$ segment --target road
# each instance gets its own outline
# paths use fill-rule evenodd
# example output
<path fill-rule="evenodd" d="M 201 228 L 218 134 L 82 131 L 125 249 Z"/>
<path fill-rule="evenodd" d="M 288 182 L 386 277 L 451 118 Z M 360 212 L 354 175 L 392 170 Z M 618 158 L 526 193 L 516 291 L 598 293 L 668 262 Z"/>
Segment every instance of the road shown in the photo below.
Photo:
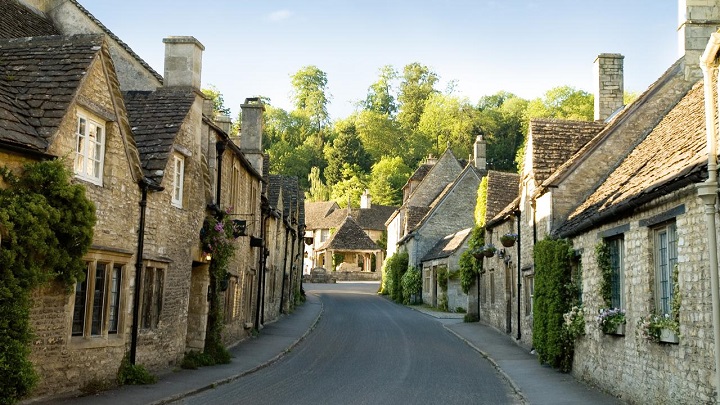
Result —
<path fill-rule="evenodd" d="M 320 296 L 324 308 L 324 312 L 314 331 L 281 360 L 268 367 L 229 383 L 181 400 L 177 404 L 511 404 L 520 402 L 508 385 L 489 363 L 476 352 L 445 329 L 437 319 L 392 302 L 376 294 L 378 285 L 374 283 L 343 283 L 339 284 L 305 284 L 306 293 Z"/>

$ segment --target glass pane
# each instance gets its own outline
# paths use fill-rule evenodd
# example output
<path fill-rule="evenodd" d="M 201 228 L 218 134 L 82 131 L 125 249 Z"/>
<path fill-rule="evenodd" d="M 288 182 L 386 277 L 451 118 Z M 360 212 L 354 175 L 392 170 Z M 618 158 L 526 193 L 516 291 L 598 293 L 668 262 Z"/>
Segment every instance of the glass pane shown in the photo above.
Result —
<path fill-rule="evenodd" d="M 94 291 L 92 310 L 92 314 L 91 335 L 100 335 L 102 332 L 102 327 L 104 316 L 105 283 L 106 277 L 106 270 L 107 264 L 98 263 L 96 269 Z"/>
<path fill-rule="evenodd" d="M 155 269 L 150 267 L 146 267 L 143 274 L 142 299 L 142 304 L 141 328 L 146 329 L 152 327 L 152 306 L 153 282 L 153 277 Z"/>
<path fill-rule="evenodd" d="M 86 120 L 83 118 L 79 118 L 78 121 L 78 128 L 77 130 L 79 135 L 85 136 L 86 132 Z"/>
<path fill-rule="evenodd" d="M 622 288 L 621 283 L 622 261 L 622 239 L 613 239 L 608 242 L 610 254 L 611 270 L 611 306 L 617 308 L 622 308 Z"/>
<path fill-rule="evenodd" d="M 88 274 L 86 268 L 85 273 L 85 281 L 76 284 L 75 299 L 73 314 L 72 333 L 73 336 L 82 336 L 84 331 L 87 291 L 87 282 Z"/>
<path fill-rule="evenodd" d="M 666 230 L 664 230 L 658 233 L 658 272 L 657 274 L 659 286 L 659 302 L 661 314 L 669 314 L 670 289 L 668 253 L 668 234 Z"/>
<path fill-rule="evenodd" d="M 122 266 L 117 264 L 113 266 L 110 288 L 108 333 L 117 333 L 119 320 L 120 291 L 121 283 L 121 274 Z"/>

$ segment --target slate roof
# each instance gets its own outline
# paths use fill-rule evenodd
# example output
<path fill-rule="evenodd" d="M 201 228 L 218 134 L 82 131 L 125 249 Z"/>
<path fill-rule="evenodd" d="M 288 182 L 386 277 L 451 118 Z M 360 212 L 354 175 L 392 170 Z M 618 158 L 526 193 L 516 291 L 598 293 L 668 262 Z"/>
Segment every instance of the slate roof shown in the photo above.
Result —
<path fill-rule="evenodd" d="M 0 0 L 0 38 L 10 39 L 11 38 L 30 37 L 60 35 L 61 34 L 54 26 L 50 20 L 43 15 L 21 4 L 16 0 Z"/>
<path fill-rule="evenodd" d="M 385 223 L 397 208 L 392 206 L 376 205 L 371 205 L 370 208 L 360 209 L 361 208 L 351 210 L 351 215 L 361 227 L 362 229 L 371 230 L 386 230 Z"/>
<path fill-rule="evenodd" d="M 594 137 L 607 125 L 600 122 L 594 122 L 548 119 L 532 119 L 530 123 L 530 132 L 532 136 L 532 168 L 536 182 L 540 184 L 580 149 L 584 145 Z"/>
<path fill-rule="evenodd" d="M 520 178 L 519 174 L 489 170 L 487 176 L 487 189 L 486 212 L 485 219 L 487 223 L 507 207 L 518 195 Z"/>
<path fill-rule="evenodd" d="M 703 84 L 701 80 L 685 96 L 635 148 L 591 195 L 577 208 L 571 213 L 568 219 L 556 232 L 562 236 L 571 236 L 609 220 L 617 219 L 622 215 L 629 213 L 636 207 L 662 195 L 701 180 L 707 162 L 705 132 Z"/>
<path fill-rule="evenodd" d="M 425 216 L 430 210 L 430 207 L 423 207 L 409 206 L 407 207 L 406 222 L 406 227 L 409 233 L 417 227 Z"/>
<path fill-rule="evenodd" d="M 324 228 L 321 226 L 325 223 L 325 219 L 332 211 L 339 209 L 339 207 L 335 201 L 322 201 L 320 202 L 305 202 L 305 206 L 306 224 L 308 229 L 327 229 L 335 226 Z"/>
<path fill-rule="evenodd" d="M 9 39 L 0 40 L 0 141 L 21 147 L 43 152 L 47 150 L 51 137 L 55 134 L 91 64 L 96 58 L 103 45 L 103 37 L 98 35 L 78 35 L 76 36 L 55 36 Z"/>
<path fill-rule="evenodd" d="M 421 262 L 449 257 L 459 250 L 471 232 L 472 228 L 467 228 L 456 233 L 446 236 L 437 243 L 421 260 Z"/>
<path fill-rule="evenodd" d="M 298 186 L 298 178 L 294 176 L 282 176 L 283 182 L 283 199 L 284 207 L 283 214 L 286 216 L 290 216 L 291 212 L 295 212 L 297 209 L 299 184 Z"/>
<path fill-rule="evenodd" d="M 418 168 L 411 176 L 408 180 L 408 184 L 411 181 L 421 181 L 427 174 L 434 165 L 435 164 L 430 164 L 426 163 L 421 165 Z"/>
<path fill-rule="evenodd" d="M 269 154 L 263 154 L 263 163 L 262 180 L 263 178 L 262 187 L 262 194 L 266 195 L 268 194 L 268 190 L 270 178 L 270 158 Z"/>
<path fill-rule="evenodd" d="M 125 102 L 128 115 L 142 163 L 144 175 L 160 184 L 177 135 L 195 100 L 196 94 L 189 88 L 174 88 L 161 88 L 155 91 L 132 91 L 124 93 Z"/>
<path fill-rule="evenodd" d="M 351 217 L 346 217 L 341 225 L 334 234 L 333 233 L 319 249 L 322 250 L 328 249 L 350 251 L 377 251 L 381 250 L 379 246 L 372 241 L 362 229 L 358 223 Z"/>
<path fill-rule="evenodd" d="M 283 180 L 281 175 L 273 175 L 269 175 L 268 194 L 268 198 L 269 204 L 271 208 L 279 209 L 278 204 L 279 199 L 283 184 Z"/>
<path fill-rule="evenodd" d="M 510 203 L 506 206 L 491 219 L 486 223 L 486 229 L 492 229 L 496 225 L 506 221 L 509 217 L 514 216 L 514 214 L 519 208 L 520 200 L 520 196 L 518 196 Z"/>

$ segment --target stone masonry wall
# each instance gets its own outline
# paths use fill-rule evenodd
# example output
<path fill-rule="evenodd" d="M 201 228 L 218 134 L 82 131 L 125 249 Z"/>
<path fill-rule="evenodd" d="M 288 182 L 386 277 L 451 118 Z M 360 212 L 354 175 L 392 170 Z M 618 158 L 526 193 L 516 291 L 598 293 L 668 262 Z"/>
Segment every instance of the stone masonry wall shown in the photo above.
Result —
<path fill-rule="evenodd" d="M 574 247 L 582 250 L 583 300 L 586 310 L 586 336 L 577 340 L 573 369 L 575 376 L 605 389 L 631 403 L 712 403 L 714 396 L 713 380 L 714 376 L 710 278 L 707 261 L 706 226 L 701 204 L 692 186 L 640 207 L 632 217 L 608 224 L 572 239 Z M 674 218 L 677 227 L 679 282 L 682 299 L 680 313 L 680 341 L 678 345 L 649 342 L 636 336 L 638 319 L 650 313 L 654 307 L 654 296 L 653 231 L 651 227 L 641 226 L 638 222 L 666 212 L 682 204 L 686 212 Z M 600 281 L 594 250 L 601 239 L 599 233 L 622 225 L 630 225 L 624 236 L 624 296 L 626 301 L 627 321 L 625 336 L 611 336 L 602 334 L 592 316 L 604 305 L 599 293 Z"/>

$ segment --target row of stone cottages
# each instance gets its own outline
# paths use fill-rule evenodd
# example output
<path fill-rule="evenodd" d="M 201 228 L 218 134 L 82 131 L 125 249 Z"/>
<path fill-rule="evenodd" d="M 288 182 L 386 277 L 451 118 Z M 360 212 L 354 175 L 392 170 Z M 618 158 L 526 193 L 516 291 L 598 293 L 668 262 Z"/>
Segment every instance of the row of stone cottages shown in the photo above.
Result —
<path fill-rule="evenodd" d="M 166 37 L 165 74 L 161 77 L 76 1 L 36 1 L 0 0 L 0 164 L 16 170 L 28 162 L 62 158 L 95 206 L 97 219 L 92 245 L 84 259 L 87 264 L 85 280 L 70 295 L 57 283 L 34 291 L 30 322 L 35 335 L 30 358 L 40 379 L 32 395 L 38 398 L 76 391 L 88 385 L 114 381 L 123 356 L 131 352 L 139 363 L 156 372 L 177 365 L 188 350 L 203 350 L 208 318 L 210 252 L 201 245 L 201 229 L 207 218 L 230 217 L 238 227 L 234 258 L 229 266 L 228 277 L 220 282 L 224 326 L 223 343 L 232 345 L 294 305 L 294 295 L 299 292 L 304 206 L 296 178 L 268 176 L 269 164 L 261 149 L 263 105 L 249 98 L 243 106 L 243 128 L 239 139 L 229 139 L 230 118 L 213 116 L 211 102 L 200 93 L 203 45 L 192 37 Z M 133 308 L 137 305 L 137 328 L 133 329 Z"/>
<path fill-rule="evenodd" d="M 720 25 L 720 1 L 682 1 L 680 39 L 684 54 L 633 103 L 623 107 L 622 55 L 601 54 L 595 62 L 599 93 L 595 97 L 595 122 L 536 120 L 530 122 L 526 153 L 517 198 L 486 223 L 486 242 L 499 247 L 502 234 L 519 233 L 519 243 L 485 260 L 480 287 L 480 318 L 529 346 L 533 345 L 534 245 L 548 236 L 569 238 L 575 253 L 574 274 L 584 312 L 585 325 L 575 343 L 572 374 L 631 403 L 714 403 L 720 387 L 719 348 L 720 317 L 717 276 L 717 165 L 717 65 L 720 36 L 712 34 Z M 611 306 L 625 312 L 625 324 L 604 333 L 596 316 Z M 610 259 L 604 262 L 595 251 L 601 245 Z M 604 282 L 610 291 L 602 293 Z"/>

